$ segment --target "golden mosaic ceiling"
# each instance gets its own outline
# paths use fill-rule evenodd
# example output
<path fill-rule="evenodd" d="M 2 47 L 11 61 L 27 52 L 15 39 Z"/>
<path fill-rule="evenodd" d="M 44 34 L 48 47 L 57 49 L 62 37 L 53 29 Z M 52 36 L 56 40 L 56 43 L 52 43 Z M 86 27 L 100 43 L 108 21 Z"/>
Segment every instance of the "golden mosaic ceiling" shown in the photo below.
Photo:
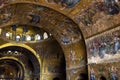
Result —
<path fill-rule="evenodd" d="M 87 38 L 96 34 L 112 28 L 118 25 L 119 25 L 120 20 L 119 18 L 120 14 L 118 13 L 114 14 L 110 14 L 106 13 L 108 10 L 110 8 L 104 5 L 103 4 L 103 0 L 72 0 L 71 2 L 68 0 L 46 0 L 1 0 L 0 3 L 0 8 L 1 8 L 0 12 L 1 16 L 0 15 L 1 20 L 0 22 L 1 27 L 4 26 L 17 23 L 23 24 L 27 24 L 39 26 L 42 28 L 47 29 L 47 30 L 55 35 L 59 35 L 56 37 L 60 38 L 58 37 L 65 34 L 68 36 L 68 34 L 71 38 L 76 38 L 77 36 L 77 40 L 75 39 L 75 41 L 78 41 L 80 39 L 78 36 L 80 35 L 80 31 L 76 28 L 80 28 L 84 38 Z M 29 24 L 29 20 L 28 16 L 32 14 L 34 14 L 40 16 L 40 22 L 36 24 L 30 23 Z M 118 0 L 117 5 L 119 5 L 119 1 Z M 63 26 L 64 24 L 64 28 Z M 68 33 L 67 31 L 68 29 Z M 73 36 L 70 36 L 71 35 Z"/>

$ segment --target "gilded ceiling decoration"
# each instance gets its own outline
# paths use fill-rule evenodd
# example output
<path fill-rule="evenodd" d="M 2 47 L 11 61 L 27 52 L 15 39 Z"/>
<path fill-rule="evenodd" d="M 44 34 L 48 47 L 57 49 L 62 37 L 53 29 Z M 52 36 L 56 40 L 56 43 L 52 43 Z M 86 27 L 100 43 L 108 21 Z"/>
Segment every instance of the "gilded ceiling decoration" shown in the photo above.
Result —
<path fill-rule="evenodd" d="M 119 4 L 120 4 L 118 0 L 113 1 L 105 0 L 96 0 L 98 1 L 94 0 L 90 1 L 86 0 L 82 1 L 84 0 L 4 0 L 6 1 L 2 0 L 1 0 L 0 5 L 1 3 L 1 9 L 4 6 L 6 6 L 10 4 L 23 3 L 33 3 L 38 5 L 42 5 L 48 7 L 57 11 L 63 14 L 64 14 L 69 17 L 79 25 L 79 27 L 81 30 L 83 34 L 84 38 L 87 38 L 91 36 L 95 35 L 100 32 L 104 30 L 108 29 L 114 26 L 114 25 L 118 25 L 119 24 L 119 20 L 115 21 L 119 16 Z M 51 19 L 49 20 L 53 22 L 53 24 L 55 23 L 57 19 Z M 32 14 L 30 14 L 29 18 L 32 17 Z M 50 14 L 52 13 L 47 13 Z M 98 28 L 101 27 L 103 28 Z"/>
<path fill-rule="evenodd" d="M 86 40 L 86 44 L 90 46 L 87 46 L 88 60 L 88 62 L 89 64 L 94 63 L 105 63 L 112 62 L 118 60 L 119 60 L 119 56 L 120 42 L 120 34 L 119 36 L 120 31 L 120 27 L 116 27 L 118 28 L 115 28 L 109 31 L 107 31 L 103 33 L 93 37 Z M 96 58 L 96 62 L 95 60 Z"/>
<path fill-rule="evenodd" d="M 1 29 L 3 29 L 7 26 L 16 25 L 22 25 L 24 26 L 31 25 L 27 27 L 29 28 L 31 26 L 36 26 L 46 31 L 50 34 L 52 34 L 52 37 L 58 41 L 62 48 L 64 52 L 65 57 L 67 64 L 66 66 L 68 71 L 69 69 L 72 73 L 77 74 L 78 74 L 79 71 L 76 71 L 80 68 L 84 68 L 86 64 L 86 58 L 85 58 L 82 56 L 86 54 L 85 53 L 84 49 L 82 47 L 84 46 L 82 34 L 80 30 L 78 25 L 71 19 L 63 14 L 62 14 L 55 10 L 41 5 L 37 5 L 32 3 L 21 3 L 23 2 L 16 3 L 18 2 L 14 3 L 11 2 L 11 4 L 8 4 L 2 8 L 0 9 L 3 10 L 4 8 L 7 9 L 7 7 L 11 6 L 12 12 L 10 12 L 9 9 L 7 13 L 13 13 L 13 15 L 11 15 L 11 18 L 5 22 L 1 21 L 0 26 L 1 24 Z M 54 59 L 59 58 L 55 56 L 57 55 L 50 57 L 52 56 L 46 55 L 49 53 L 44 51 L 45 50 L 48 48 L 43 46 L 46 44 L 42 45 L 38 44 L 38 42 L 34 43 L 32 41 L 24 44 L 30 44 L 30 46 L 36 50 L 39 54 L 41 59 L 44 56 L 47 60 L 47 58 L 53 60 L 50 58 L 54 57 Z M 52 70 L 57 66 L 54 66 L 52 67 L 53 64 L 50 63 L 49 65 L 45 64 L 45 68 L 47 69 L 49 67 L 48 71 L 53 72 L 59 72 L 56 67 L 56 70 Z M 77 50 L 80 46 L 81 48 L 78 52 Z M 17 38 L 17 42 L 22 40 L 18 39 Z M 47 43 L 47 41 L 43 41 L 43 43 Z M 80 54 L 80 53 L 84 53 L 85 54 Z M 69 9 L 65 9 L 63 10 L 67 10 Z M 49 39 L 48 43 L 50 41 Z M 18 34 L 17 30 L 16 31 Z M 72 65 L 67 65 L 70 64 Z M 48 4 L 47 2 L 46 4 Z M 47 62 L 49 63 L 49 61 Z M 23 32 L 23 29 L 22 30 Z"/>
<path fill-rule="evenodd" d="M 56 36 L 62 44 L 69 44 L 73 42 L 80 41 L 78 40 L 82 39 L 80 30 L 79 29 L 77 25 L 71 20 L 65 16 L 51 9 L 45 7 L 32 4 L 21 4 L 17 3 L 19 4 L 11 5 L 13 7 L 7 6 L 4 8 L 0 10 L 4 12 L 1 12 L 1 16 L 3 16 L 3 15 L 6 17 L 2 17 L 1 20 L 1 25 L 8 22 L 9 24 L 9 21 L 18 21 L 18 23 L 13 23 L 16 24 L 23 24 L 27 25 L 27 24 L 39 26 L 40 27 L 48 30 L 50 32 L 48 33 L 55 34 L 52 36 Z M 5 12 L 5 10 L 7 15 L 4 15 Z M 10 14 L 14 14 L 15 15 L 10 15 Z M 5 19 L 5 23 L 4 21 Z M 9 8 L 11 9 L 8 9 Z M 56 15 L 57 14 L 59 15 Z"/>
<path fill-rule="evenodd" d="M 60 44 L 63 50 L 65 56 L 66 62 L 66 70 L 68 77 L 67 75 L 68 80 L 72 80 L 80 78 L 78 76 L 78 75 L 80 71 L 88 65 L 88 66 L 88 70 L 90 66 L 90 70 L 89 73 L 90 79 L 97 79 L 96 77 L 100 78 L 101 74 L 103 75 L 105 73 L 103 70 L 113 75 L 113 73 L 108 71 L 106 67 L 100 67 L 96 65 L 95 64 L 96 68 L 94 70 L 94 64 L 92 63 L 103 63 L 103 65 L 110 64 L 108 63 L 119 59 L 119 51 L 120 47 L 119 32 L 120 32 L 119 27 L 116 28 L 114 27 L 119 26 L 120 22 L 120 1 L 118 0 L 1 0 L 0 3 L 0 27 L 3 28 L 6 26 L 18 24 L 23 25 L 27 25 L 36 26 L 47 31 L 52 34 L 52 35 Z M 43 53 L 43 45 L 39 47 L 39 44 L 35 43 L 34 47 L 38 53 Z M 54 64 L 48 64 L 50 65 L 45 65 L 50 72 L 60 72 L 56 69 L 54 70 L 52 69 L 59 66 L 56 65 L 52 67 L 50 66 Z M 85 39 L 86 47 L 87 52 L 85 52 L 85 46 L 83 38 Z M 45 54 L 45 58 L 53 58 L 53 57 L 46 55 Z M 86 62 L 86 55 L 88 59 L 88 64 Z M 112 66 L 111 65 L 110 68 L 112 72 Z M 113 71 L 117 72 L 116 71 L 116 69 L 113 69 Z M 96 72 L 100 73 L 98 74 L 94 73 Z M 57 58 L 55 54 L 55 59 Z"/>
<path fill-rule="evenodd" d="M 77 15 L 76 14 L 74 18 L 77 23 L 79 24 L 81 29 L 84 34 L 84 37 L 89 37 L 98 33 L 99 32 L 103 31 L 112 27 L 115 27 L 113 26 L 119 24 L 119 20 L 115 21 L 118 17 L 119 19 L 120 13 L 119 15 L 120 10 L 119 5 L 120 4 L 119 1 L 113 0 L 114 1 L 108 0 L 99 0 L 97 1 L 93 1 L 93 3 L 87 6 L 87 8 L 82 11 L 80 11 Z"/>
<path fill-rule="evenodd" d="M 45 0 L 48 4 L 52 4 L 53 5 L 54 4 L 59 5 L 60 3 L 61 9 L 60 7 L 61 10 L 66 9 L 68 9 L 73 7 L 81 0 Z"/>

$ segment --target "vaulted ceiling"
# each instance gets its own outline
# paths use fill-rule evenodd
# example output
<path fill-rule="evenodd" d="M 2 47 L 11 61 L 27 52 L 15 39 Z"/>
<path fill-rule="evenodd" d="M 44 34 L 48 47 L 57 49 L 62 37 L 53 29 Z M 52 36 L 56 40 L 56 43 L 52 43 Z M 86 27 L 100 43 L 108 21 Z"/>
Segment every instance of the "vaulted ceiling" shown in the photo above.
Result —
<path fill-rule="evenodd" d="M 105 6 L 101 6 L 103 1 L 101 0 L 96 0 L 98 1 L 92 0 L 93 1 L 87 0 L 80 0 L 74 1 L 74 0 L 70 3 L 75 3 L 73 5 L 67 4 L 67 6 L 62 3 L 62 1 L 58 0 L 4 0 L 6 1 L 2 0 L 0 2 L 1 7 L 0 5 L 1 11 L 0 9 L 1 19 L 0 24 L 1 26 L 5 26 L 9 24 L 17 23 L 34 25 L 29 23 L 27 16 L 33 13 L 33 14 L 40 15 L 41 19 L 39 24 L 34 24 L 38 26 L 39 26 L 43 27 L 52 33 L 57 34 L 55 35 L 60 34 L 59 36 L 61 35 L 61 31 L 62 29 L 62 33 L 65 32 L 68 34 L 66 35 L 71 35 L 71 33 L 67 33 L 64 29 L 66 29 L 70 28 L 69 30 L 70 32 L 70 29 L 75 29 L 72 31 L 76 32 L 73 34 L 80 32 L 75 30 L 78 28 L 80 28 L 84 38 L 89 38 L 89 37 L 101 32 L 102 32 L 118 25 L 119 25 L 120 20 L 119 17 L 120 16 L 119 14 L 115 15 L 117 14 L 110 15 L 112 14 L 106 14 L 104 9 L 100 8 L 100 6 L 103 7 Z M 70 37 L 74 37 L 78 35 L 73 35 Z M 62 27 L 63 25 L 67 25 L 66 27 Z M 67 2 L 65 3 L 69 3 L 69 1 L 70 0 L 66 1 Z M 59 32 L 56 32 L 56 28 L 57 30 Z M 3 22 L 7 22 L 8 23 L 3 23 Z M 9 13 L 8 15 L 6 14 Z M 64 0 L 63 2 L 65 2 Z M 6 19 L 7 17 L 7 21 Z M 119 2 L 118 3 L 119 5 Z M 30 4 L 27 4 L 28 3 Z M 75 24 L 72 24 L 73 23 Z"/>
<path fill-rule="evenodd" d="M 84 55 L 86 55 L 84 41 L 90 37 L 91 37 L 100 33 L 118 26 L 120 24 L 120 20 L 119 18 L 120 16 L 119 11 L 109 11 L 109 6 L 108 8 L 105 4 L 104 6 L 103 0 L 71 0 L 72 2 L 67 1 L 53 0 L 1 0 L 0 3 L 0 27 L 10 26 L 11 25 L 15 24 L 24 25 L 28 25 L 35 26 L 39 27 L 52 34 L 55 39 L 59 42 L 62 47 L 64 51 L 65 54 L 66 52 L 66 58 L 70 63 L 70 58 L 67 54 L 69 54 L 71 47 L 66 45 L 73 43 L 72 46 L 72 50 L 75 51 L 75 55 L 79 58 Z M 31 18 L 29 17 L 32 15 L 33 15 L 41 20 L 38 22 L 31 22 Z M 116 6 L 117 8 L 120 3 L 118 1 Z"/>

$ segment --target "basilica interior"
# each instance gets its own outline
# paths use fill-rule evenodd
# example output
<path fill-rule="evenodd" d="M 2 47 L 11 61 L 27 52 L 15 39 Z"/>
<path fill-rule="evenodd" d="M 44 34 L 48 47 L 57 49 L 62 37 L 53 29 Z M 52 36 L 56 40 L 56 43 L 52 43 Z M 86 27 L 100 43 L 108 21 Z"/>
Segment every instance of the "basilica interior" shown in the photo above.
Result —
<path fill-rule="evenodd" d="M 120 72 L 119 74 L 120 68 L 120 28 L 120 0 L 0 0 L 0 80 L 119 80 L 120 78 Z"/>

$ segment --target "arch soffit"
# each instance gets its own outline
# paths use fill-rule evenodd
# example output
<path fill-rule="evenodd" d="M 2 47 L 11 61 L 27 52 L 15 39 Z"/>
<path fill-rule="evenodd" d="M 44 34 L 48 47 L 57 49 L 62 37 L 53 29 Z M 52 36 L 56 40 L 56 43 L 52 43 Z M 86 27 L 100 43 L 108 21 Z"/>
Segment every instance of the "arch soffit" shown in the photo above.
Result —
<path fill-rule="evenodd" d="M 103 11 L 100 12 L 100 11 L 94 8 L 95 3 L 96 5 L 100 3 L 102 3 L 102 1 L 98 1 L 98 2 L 93 0 L 93 1 L 86 0 L 82 0 L 77 3 L 76 6 L 73 7 L 68 9 L 62 10 L 60 10 L 60 5 L 56 4 L 48 4 L 46 1 L 48 0 L 16 0 L 14 1 L 10 0 L 9 2 L 8 0 L 6 4 L 5 2 L 5 5 L 1 7 L 0 8 L 4 8 L 2 7 L 7 6 L 14 4 L 21 3 L 30 3 L 32 4 L 44 6 L 51 9 L 56 11 L 57 12 L 61 13 L 68 17 L 72 20 L 78 25 L 80 30 L 81 30 L 82 33 L 84 38 L 86 39 L 95 35 L 97 35 L 97 33 L 101 33 L 101 32 L 114 27 L 114 25 L 116 25 L 120 24 L 120 19 L 119 21 L 120 14 L 116 15 L 109 15 L 103 14 Z M 85 20 L 84 18 L 82 23 L 81 19 L 85 16 L 83 15 L 84 13 L 85 15 L 86 16 L 90 15 L 91 14 L 94 14 L 91 16 L 90 17 L 91 20 L 88 19 L 92 24 L 87 23 L 89 24 L 85 25 L 87 24 L 83 23 Z M 84 12 L 89 12 L 91 13 L 89 14 L 90 13 L 86 13 Z M 103 27 L 105 28 L 101 28 L 101 26 Z M 120 4 L 120 2 L 117 3 Z M 99 17 L 97 16 L 98 14 L 99 16 Z M 101 20 L 104 19 L 104 21 Z M 98 6 L 99 8 L 99 5 Z M 102 18 L 99 18 L 100 17 Z"/>
<path fill-rule="evenodd" d="M 24 44 L 21 45 L 20 43 L 20 45 L 18 44 L 7 43 L 2 45 L 1 44 L 0 49 L 11 46 L 16 46 L 27 49 L 28 51 L 32 52 L 32 53 L 37 59 L 39 63 L 39 65 L 41 66 L 42 62 L 41 64 L 41 60 L 39 56 L 36 52 L 35 50 L 34 50 L 30 47 Z M 13 57 L 13 60 L 14 58 L 17 62 L 18 60 L 17 59 Z M 40 72 L 42 70 L 41 67 L 40 67 Z M 5 58 L 6 60 L 6 57 Z M 9 58 L 9 57 L 8 56 L 8 58 Z M 4 59 L 4 58 L 3 57 L 3 59 Z"/>
<path fill-rule="evenodd" d="M 77 42 L 83 38 L 82 35 L 82 34 L 77 24 L 74 23 L 76 22 L 74 22 L 69 18 L 62 14 L 58 12 L 53 10 L 46 7 L 41 6 L 37 5 L 31 4 L 26 5 L 26 3 L 16 3 L 14 4 L 10 4 L 2 8 L 3 10 L 3 12 L 5 11 L 6 14 L 6 9 L 8 9 L 8 14 L 10 13 L 11 16 L 7 16 L 8 18 L 9 19 L 5 21 L 5 22 L 1 20 L 0 25 L 1 25 L 0 27 L 5 27 L 6 25 L 15 24 L 21 24 L 37 26 L 41 28 L 45 29 L 52 34 L 53 34 L 53 35 L 58 41 L 58 42 L 62 43 L 60 39 L 61 39 L 67 36 L 68 37 L 70 38 L 71 43 L 73 42 Z M 28 15 L 36 13 L 38 14 L 36 15 L 40 15 L 41 20 L 40 23 L 34 24 L 30 23 L 28 17 L 27 19 Z M 0 13 L 3 15 L 4 13 Z M 23 7 L 24 4 L 24 9 Z M 54 15 L 57 14 L 59 15 Z M 32 9 L 32 13 L 31 12 Z"/>

